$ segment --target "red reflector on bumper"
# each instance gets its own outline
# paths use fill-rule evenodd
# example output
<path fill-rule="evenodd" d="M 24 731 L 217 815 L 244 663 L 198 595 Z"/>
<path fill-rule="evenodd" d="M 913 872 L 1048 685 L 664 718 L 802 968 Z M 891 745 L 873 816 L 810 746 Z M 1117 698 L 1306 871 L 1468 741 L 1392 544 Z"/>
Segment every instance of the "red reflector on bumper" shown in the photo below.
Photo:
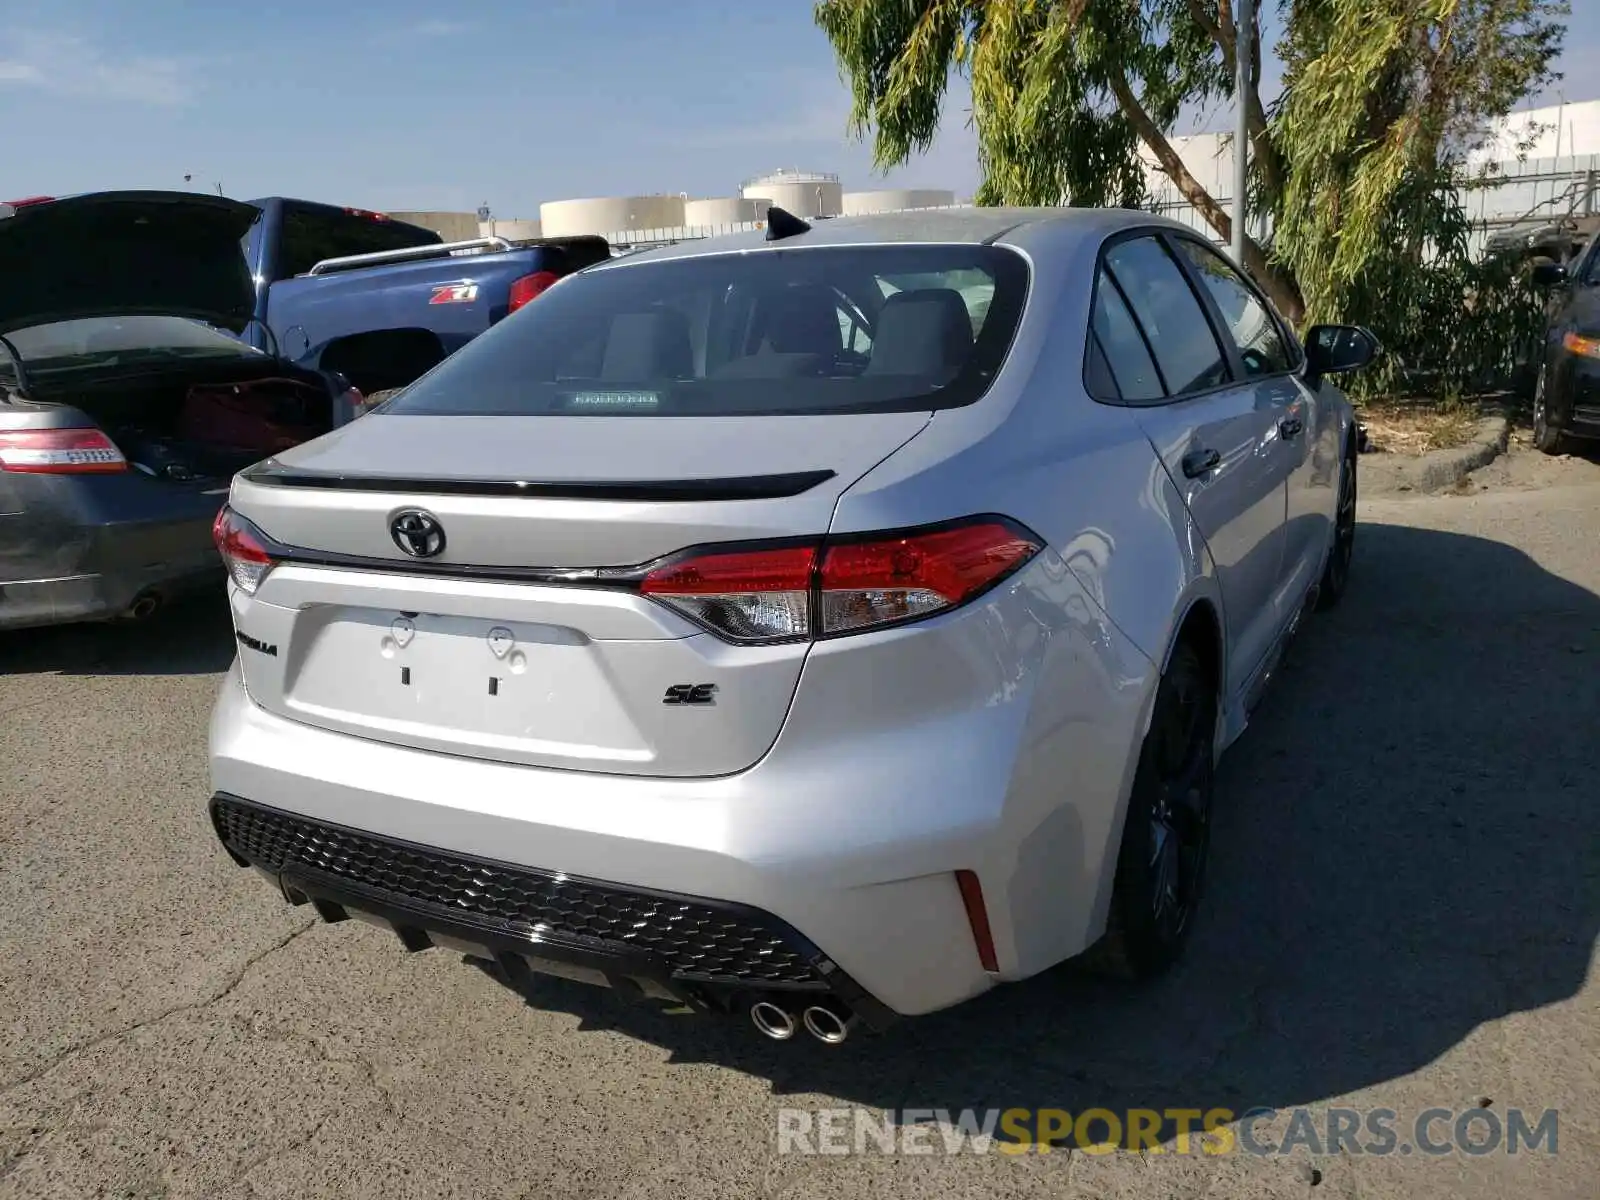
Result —
<path fill-rule="evenodd" d="M 988 916 L 979 880 L 972 870 L 959 870 L 955 873 L 981 965 L 986 972 L 997 972 L 999 968 Z"/>

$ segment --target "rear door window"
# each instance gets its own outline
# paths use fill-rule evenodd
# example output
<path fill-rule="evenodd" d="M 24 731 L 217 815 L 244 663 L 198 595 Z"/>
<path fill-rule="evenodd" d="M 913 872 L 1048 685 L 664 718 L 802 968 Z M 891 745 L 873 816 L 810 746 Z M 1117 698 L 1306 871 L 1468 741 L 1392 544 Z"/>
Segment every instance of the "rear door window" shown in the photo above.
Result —
<path fill-rule="evenodd" d="M 1113 281 L 1102 271 L 1097 281 L 1093 318 L 1093 331 L 1116 386 L 1117 396 L 1097 396 L 1102 399 L 1119 399 L 1131 403 L 1156 401 L 1164 398 L 1166 393 L 1148 346 L 1132 315 Z"/>
<path fill-rule="evenodd" d="M 438 244 L 438 234 L 402 223 L 378 219 L 371 215 L 351 214 L 325 205 L 285 204 L 275 278 L 281 279 L 306 274 L 317 263 L 327 259 Z"/>
<path fill-rule="evenodd" d="M 1025 302 L 1029 277 L 1026 261 L 1009 249 L 970 244 L 783 249 L 622 262 L 581 271 L 477 338 L 383 409 L 388 413 L 713 416 L 940 409 L 973 402 L 986 392 L 1005 359 Z"/>
<path fill-rule="evenodd" d="M 1105 252 L 1106 265 L 1143 329 L 1171 395 L 1179 396 L 1216 387 L 1231 379 L 1231 373 L 1207 315 L 1176 261 L 1156 237 L 1139 237 L 1114 244 Z"/>

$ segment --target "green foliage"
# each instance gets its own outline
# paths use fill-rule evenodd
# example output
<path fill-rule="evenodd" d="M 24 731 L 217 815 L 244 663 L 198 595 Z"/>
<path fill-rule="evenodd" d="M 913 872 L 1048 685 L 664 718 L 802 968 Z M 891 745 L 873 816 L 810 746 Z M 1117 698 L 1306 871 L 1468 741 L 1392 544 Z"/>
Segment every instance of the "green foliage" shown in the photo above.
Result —
<path fill-rule="evenodd" d="M 1373 368 L 1351 379 L 1349 386 L 1358 396 L 1426 394 L 1447 399 L 1510 385 L 1519 361 L 1537 344 L 1543 327 L 1543 297 L 1530 284 L 1526 261 L 1510 256 L 1474 257 L 1470 252 L 1470 225 L 1453 183 L 1443 169 L 1409 175 L 1397 191 L 1386 229 L 1391 240 L 1374 252 L 1342 290 L 1334 319 L 1367 326 L 1377 332 L 1387 351 Z M 1422 243 L 1429 249 L 1421 262 L 1405 249 Z"/>
<path fill-rule="evenodd" d="M 1466 387 L 1490 370 L 1480 359 L 1507 343 L 1488 322 L 1523 328 L 1537 320 L 1538 301 L 1499 264 L 1472 262 L 1457 181 L 1478 130 L 1547 79 L 1564 31 L 1565 0 L 1280 0 L 1286 31 L 1277 52 L 1284 65 L 1285 94 L 1270 112 L 1254 87 L 1245 97 L 1255 169 L 1250 197 L 1273 221 L 1272 253 L 1246 238 L 1246 264 L 1291 319 L 1352 321 L 1372 326 L 1394 354 L 1367 386 L 1393 388 L 1420 375 L 1445 388 Z M 969 81 L 983 177 L 978 203 L 1136 206 L 1146 201 L 1141 142 L 1222 238 L 1230 233 L 1228 214 L 1196 183 L 1167 137 L 1182 108 L 1233 94 L 1236 6 L 1226 0 L 821 0 L 814 10 L 852 87 L 854 131 L 873 138 L 879 167 L 895 166 L 932 143 L 953 76 Z"/>
<path fill-rule="evenodd" d="M 1298 5 L 1280 50 L 1285 62 L 1285 93 L 1273 123 L 1273 138 L 1291 167 L 1274 206 L 1278 257 L 1293 269 L 1312 321 L 1340 319 L 1371 297 L 1375 280 L 1397 285 L 1400 274 L 1465 254 L 1459 198 L 1452 184 L 1476 130 L 1547 77 L 1549 58 L 1560 40 L 1548 15 L 1554 7 L 1545 0 L 1322 0 Z"/>
<path fill-rule="evenodd" d="M 1212 45 L 1190 21 L 1172 19 L 1185 5 L 1179 0 L 1142 5 L 1128 0 L 823 0 L 815 6 L 816 21 L 829 38 L 852 88 L 851 126 L 858 135 L 872 135 L 878 168 L 894 167 L 932 144 L 953 72 L 969 79 L 984 178 L 979 202 L 1026 205 L 1059 203 L 1066 194 L 1078 205 L 1137 205 L 1145 196 L 1145 175 L 1138 156 L 1139 137 L 1112 92 L 1115 81 L 1136 81 L 1144 108 L 1158 126 L 1171 126 L 1185 102 L 1217 95 L 1226 82 Z"/>

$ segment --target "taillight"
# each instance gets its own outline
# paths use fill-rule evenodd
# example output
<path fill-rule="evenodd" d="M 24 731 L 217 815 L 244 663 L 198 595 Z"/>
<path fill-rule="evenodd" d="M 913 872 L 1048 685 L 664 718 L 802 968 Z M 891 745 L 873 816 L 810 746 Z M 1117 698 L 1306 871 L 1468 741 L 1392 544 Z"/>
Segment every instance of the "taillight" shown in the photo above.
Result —
<path fill-rule="evenodd" d="M 1018 569 L 1042 549 L 1040 543 L 1007 522 L 992 517 L 924 532 L 858 539 L 829 546 L 822 561 L 820 630 L 823 635 L 842 633 L 915 619 L 964 604 Z"/>
<path fill-rule="evenodd" d="M 234 583 L 247 594 L 254 594 L 265 576 L 276 563 L 266 549 L 267 540 L 257 529 L 228 506 L 224 506 L 218 513 L 213 525 L 214 542 Z"/>
<path fill-rule="evenodd" d="M 353 385 L 347 385 L 342 391 L 338 402 L 346 408 L 352 419 L 363 414 L 372 406 L 362 392 Z"/>
<path fill-rule="evenodd" d="M 1580 356 L 1595 359 L 1600 359 L 1600 339 L 1583 336 L 1570 331 L 1563 335 L 1563 345 L 1566 350 Z"/>
<path fill-rule="evenodd" d="M 507 312 L 514 312 L 537 297 L 558 281 L 560 275 L 549 271 L 540 271 L 515 279 L 510 286 L 510 298 Z"/>
<path fill-rule="evenodd" d="M 924 529 L 851 537 L 821 545 L 714 548 L 680 557 L 649 572 L 640 583 L 642 593 L 667 604 L 726 639 L 741 643 L 770 643 L 851 634 L 903 623 L 954 609 L 978 597 L 1014 573 L 1043 548 L 1040 539 L 1001 517 L 983 517 Z"/>
<path fill-rule="evenodd" d="M 116 473 L 128 470 L 125 456 L 104 432 L 91 428 L 70 428 L 0 432 L 0 469 L 13 472 L 63 474 Z"/>
<path fill-rule="evenodd" d="M 671 606 L 730 640 L 743 643 L 788 641 L 811 636 L 810 597 L 817 550 L 812 545 L 787 548 L 714 551 L 687 557 L 651 571 L 640 583 L 641 592 Z"/>

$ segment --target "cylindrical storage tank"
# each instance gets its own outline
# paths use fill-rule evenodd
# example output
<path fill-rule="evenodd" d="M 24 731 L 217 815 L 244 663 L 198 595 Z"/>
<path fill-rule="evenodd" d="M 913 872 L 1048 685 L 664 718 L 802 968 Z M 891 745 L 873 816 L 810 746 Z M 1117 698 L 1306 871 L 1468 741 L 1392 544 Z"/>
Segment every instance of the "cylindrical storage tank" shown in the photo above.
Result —
<path fill-rule="evenodd" d="M 679 228 L 684 225 L 684 198 L 675 194 L 610 198 L 574 199 L 542 203 L 540 207 L 540 220 L 544 237 L 558 237 L 611 233 L 623 231 Z"/>
<path fill-rule="evenodd" d="M 836 216 L 842 213 L 842 190 L 837 174 L 784 170 L 746 181 L 740 190 L 746 199 L 762 199 L 795 215 L 803 218 Z"/>
<path fill-rule="evenodd" d="M 533 240 L 542 237 L 542 226 L 540 220 L 526 219 L 495 219 L 480 223 L 480 236 L 498 236 L 514 241 Z"/>
<path fill-rule="evenodd" d="M 713 197 L 686 201 L 684 208 L 684 225 L 691 227 L 731 225 L 756 222 L 763 218 L 769 205 L 769 201 L 742 197 Z"/>
<path fill-rule="evenodd" d="M 914 209 L 948 207 L 955 205 L 955 192 L 943 189 L 884 189 L 845 193 L 842 198 L 842 211 L 844 215 L 858 215 Z"/>

